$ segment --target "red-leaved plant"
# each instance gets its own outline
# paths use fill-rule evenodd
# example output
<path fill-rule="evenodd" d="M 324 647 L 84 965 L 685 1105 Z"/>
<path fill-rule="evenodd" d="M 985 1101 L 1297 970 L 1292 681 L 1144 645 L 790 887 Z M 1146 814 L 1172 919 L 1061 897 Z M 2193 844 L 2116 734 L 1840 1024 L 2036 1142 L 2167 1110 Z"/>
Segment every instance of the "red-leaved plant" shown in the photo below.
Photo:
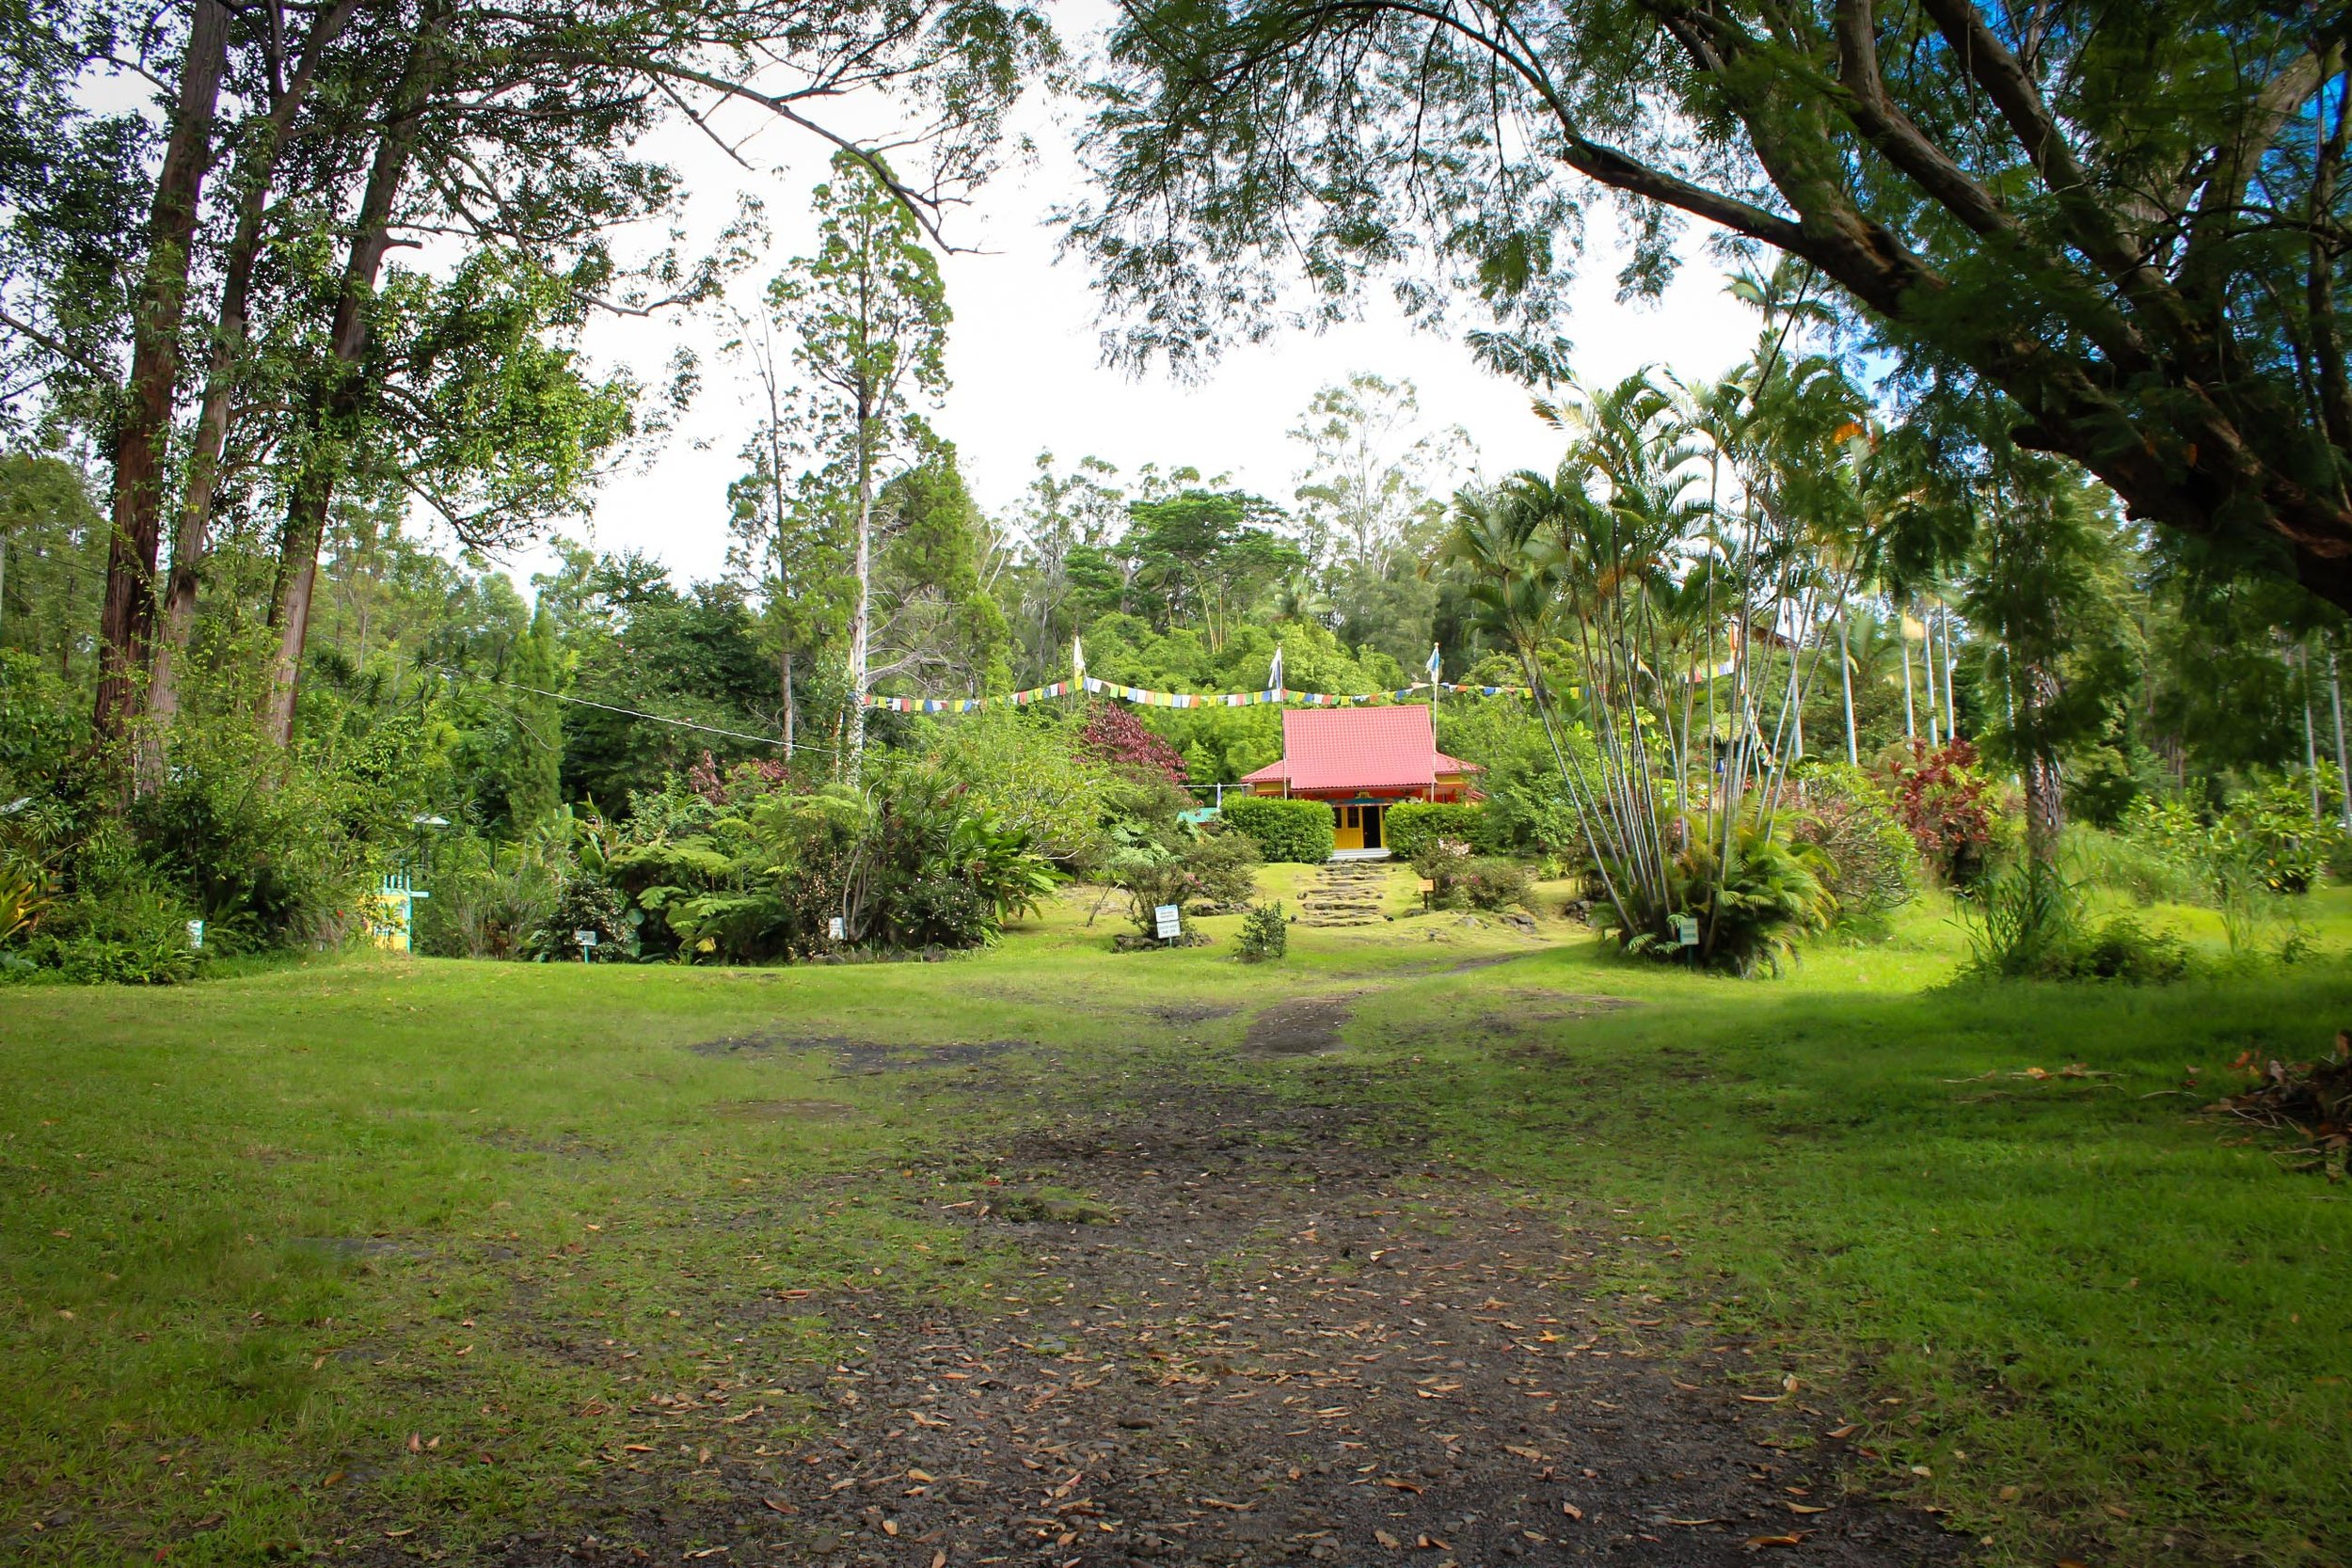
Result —
<path fill-rule="evenodd" d="M 1088 755 L 1115 767 L 1165 776 L 1170 783 L 1182 788 L 1187 782 L 1185 765 L 1177 751 L 1123 707 L 1112 703 L 1098 703 L 1089 714 L 1080 733 L 1080 744 Z"/>
<path fill-rule="evenodd" d="M 1891 752 L 1883 763 L 1898 818 L 1911 834 L 1924 860 L 1947 884 L 1965 885 L 1981 873 L 1994 842 L 1997 799 L 1994 783 L 1979 770 L 1979 753 L 1971 742 L 1959 738 L 1934 749 L 1915 737 Z"/>

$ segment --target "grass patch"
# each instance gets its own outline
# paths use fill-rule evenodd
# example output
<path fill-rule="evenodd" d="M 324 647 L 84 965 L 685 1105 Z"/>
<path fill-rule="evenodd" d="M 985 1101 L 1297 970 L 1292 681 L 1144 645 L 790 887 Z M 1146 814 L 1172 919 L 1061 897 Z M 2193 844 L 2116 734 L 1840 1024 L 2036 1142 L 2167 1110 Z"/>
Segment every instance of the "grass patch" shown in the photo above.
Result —
<path fill-rule="evenodd" d="M 857 1352 L 860 1323 L 916 1297 L 988 1302 L 1003 1284 L 997 1261 L 908 1200 L 992 1174 L 929 1160 L 930 1151 L 1033 1117 L 1042 1090 L 1110 1102 L 1168 1075 L 1327 1094 L 1330 1061 L 1243 1058 L 1249 1015 L 1284 1000 L 1350 993 L 1346 1094 L 1379 1096 L 1585 1237 L 1610 1279 L 1778 1338 L 1867 1406 L 1886 1484 L 1940 1504 L 2005 1562 L 2094 1549 L 2108 1560 L 2341 1561 L 2351 1511 L 2352 1201 L 2164 1093 L 2249 1047 L 2307 1056 L 2352 1015 L 2352 898 L 2332 890 L 2311 901 L 2320 961 L 2234 975 L 2220 968 L 2219 932 L 2182 922 L 2213 972 L 2169 989 L 1947 986 L 1963 944 L 1939 910 L 1920 910 L 1882 947 L 1816 949 L 1783 981 L 1711 980 L 1614 960 L 1550 920 L 1539 937 L 1438 917 L 1294 934 L 1290 958 L 1263 967 L 1231 960 L 1236 916 L 1203 919 L 1211 948 L 1114 956 L 1117 913 L 1073 893 L 993 952 L 946 963 L 727 972 L 337 958 L 156 992 L 38 988 L 0 999 L 0 1544 L 35 1561 L 240 1563 L 430 1521 L 453 1551 L 561 1521 L 599 1488 L 691 1497 L 694 1462 L 628 1414 L 654 1390 L 754 1413 L 735 1432 L 780 1449 L 812 1428 L 811 1378 Z M 1270 867 L 1266 892 L 1293 899 L 1306 868 Z M 2072 1063 L 2105 1077 L 2009 1077 Z"/>

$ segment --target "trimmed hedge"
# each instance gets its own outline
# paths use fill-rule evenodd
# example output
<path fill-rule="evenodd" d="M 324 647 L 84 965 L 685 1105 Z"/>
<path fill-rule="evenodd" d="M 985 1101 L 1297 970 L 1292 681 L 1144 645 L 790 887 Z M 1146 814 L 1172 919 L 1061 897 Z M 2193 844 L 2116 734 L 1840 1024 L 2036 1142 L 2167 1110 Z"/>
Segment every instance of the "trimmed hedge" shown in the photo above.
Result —
<path fill-rule="evenodd" d="M 1248 796 L 1228 796 L 1219 811 L 1223 821 L 1256 844 L 1263 860 L 1272 863 L 1320 863 L 1329 858 L 1335 847 L 1335 814 L 1327 802 Z"/>
<path fill-rule="evenodd" d="M 1488 842 L 1497 827 L 1483 805 L 1462 802 L 1436 802 L 1406 800 L 1388 807 L 1383 820 L 1384 842 L 1399 858 L 1414 859 L 1440 839 L 1462 843 L 1484 853 L 1494 853 L 1500 847 Z"/>

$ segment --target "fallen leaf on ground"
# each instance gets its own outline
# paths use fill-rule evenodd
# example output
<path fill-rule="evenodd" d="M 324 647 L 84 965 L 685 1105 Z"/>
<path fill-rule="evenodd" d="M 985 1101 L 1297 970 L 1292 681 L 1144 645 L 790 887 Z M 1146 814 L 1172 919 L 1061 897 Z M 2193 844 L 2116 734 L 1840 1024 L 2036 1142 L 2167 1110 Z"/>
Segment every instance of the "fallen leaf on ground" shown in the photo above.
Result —
<path fill-rule="evenodd" d="M 1745 1544 L 1750 1550 L 1770 1547 L 1796 1547 L 1802 1544 L 1803 1537 L 1794 1533 L 1779 1535 L 1758 1535 L 1748 1538 Z"/>
<path fill-rule="evenodd" d="M 1562 1506 L 1563 1514 L 1572 1519 L 1581 1521 L 1584 1517 L 1583 1512 L 1572 1503 L 1564 1502 Z"/>
<path fill-rule="evenodd" d="M 1390 1550 L 1396 1550 L 1401 1546 L 1401 1541 L 1384 1529 L 1375 1528 L 1374 1535 L 1375 1542 L 1381 1546 Z"/>
<path fill-rule="evenodd" d="M 1806 1505 L 1794 1502 L 1786 1502 L 1785 1505 L 1793 1513 L 1800 1514 L 1815 1514 L 1829 1511 L 1825 1506 Z"/>

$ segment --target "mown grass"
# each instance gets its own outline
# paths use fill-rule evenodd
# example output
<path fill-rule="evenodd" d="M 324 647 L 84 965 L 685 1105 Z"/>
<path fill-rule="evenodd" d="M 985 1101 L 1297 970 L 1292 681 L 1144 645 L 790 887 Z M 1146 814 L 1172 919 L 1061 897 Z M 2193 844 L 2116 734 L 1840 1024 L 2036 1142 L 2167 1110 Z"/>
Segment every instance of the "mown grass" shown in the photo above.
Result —
<path fill-rule="evenodd" d="M 630 1400 L 723 1369 L 737 1387 L 778 1386 L 855 1349 L 857 1315 L 818 1320 L 798 1303 L 863 1291 L 876 1312 L 915 1292 L 988 1300 L 994 1261 L 903 1203 L 921 1149 L 1030 1113 L 1021 1085 L 1081 1085 L 1169 1069 L 1321 1093 L 1315 1067 L 1237 1056 L 1244 1018 L 1200 1015 L 1305 994 L 1362 990 L 1348 1057 L 1374 1068 L 1347 1091 L 1391 1096 L 1455 1155 L 1527 1188 L 1593 1236 L 1623 1283 L 1786 1339 L 1868 1410 L 1884 1484 L 1942 1505 L 1998 1560 L 2343 1561 L 2352 1502 L 2352 1203 L 2166 1093 L 2249 1047 L 2309 1055 L 2352 1013 L 2352 896 L 2313 899 L 2320 960 L 2153 989 L 1950 986 L 1961 941 L 1940 910 L 1920 910 L 1882 947 L 1818 950 L 1780 981 L 1714 981 L 1613 961 L 1554 922 L 1542 942 L 1438 915 L 1349 932 L 1297 932 L 1282 965 L 1233 964 L 1229 919 L 1207 922 L 1220 947 L 1120 957 L 1104 950 L 1119 912 L 1073 898 L 989 954 L 958 962 L 725 973 L 336 958 L 165 992 L 47 990 L 0 992 L 0 1550 L 67 1561 L 246 1562 L 429 1520 L 455 1546 L 555 1519 L 590 1487 L 692 1495 L 691 1457 L 631 1452 Z M 923 1069 L 965 1093 L 908 1096 L 909 1074 L 838 1075 L 824 1053 L 687 1048 L 757 1034 L 924 1045 L 1023 1040 L 994 1073 Z M 759 1419 L 779 1447 L 814 1418 L 782 1395 Z M 1460 958 L 1511 954 L 1509 966 L 1449 974 Z M 2107 1077 L 2009 1077 L 2073 1063 Z M 1613 1012 L 1561 1002 L 1583 995 L 1638 1000 Z M 2217 933 L 2192 932 L 2217 970 Z"/>

